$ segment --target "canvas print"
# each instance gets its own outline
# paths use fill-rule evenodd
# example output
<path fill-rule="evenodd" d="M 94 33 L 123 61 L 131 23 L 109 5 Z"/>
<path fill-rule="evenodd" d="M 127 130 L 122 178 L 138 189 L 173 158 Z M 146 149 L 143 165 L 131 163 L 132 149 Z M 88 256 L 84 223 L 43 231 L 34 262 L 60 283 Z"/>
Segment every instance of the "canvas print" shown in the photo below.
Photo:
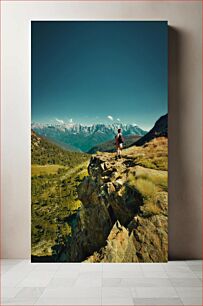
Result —
<path fill-rule="evenodd" d="M 31 143 L 31 262 L 83 262 L 87 263 L 166 262 L 168 257 L 168 88 L 168 21 L 32 21 L 31 26 L 31 104 L 32 108 Z"/>

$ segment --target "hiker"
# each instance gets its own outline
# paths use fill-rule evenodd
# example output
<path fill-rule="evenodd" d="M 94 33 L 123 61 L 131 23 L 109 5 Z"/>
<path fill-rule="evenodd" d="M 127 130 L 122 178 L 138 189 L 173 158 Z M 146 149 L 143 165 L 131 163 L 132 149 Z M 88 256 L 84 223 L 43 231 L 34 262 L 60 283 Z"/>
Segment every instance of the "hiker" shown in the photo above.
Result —
<path fill-rule="evenodd" d="M 115 136 L 115 140 L 116 148 L 117 152 L 116 159 L 121 158 L 121 152 L 123 148 L 124 139 L 123 138 L 120 127 L 118 130 L 118 134 Z"/>

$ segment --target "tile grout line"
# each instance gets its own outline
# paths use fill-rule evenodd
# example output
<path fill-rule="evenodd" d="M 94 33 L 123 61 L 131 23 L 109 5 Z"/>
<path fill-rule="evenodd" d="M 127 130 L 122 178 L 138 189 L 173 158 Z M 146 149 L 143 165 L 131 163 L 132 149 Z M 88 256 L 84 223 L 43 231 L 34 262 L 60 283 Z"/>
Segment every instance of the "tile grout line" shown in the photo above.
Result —
<path fill-rule="evenodd" d="M 101 282 L 101 306 L 103 305 L 102 293 L 103 289 L 103 265 L 104 265 L 102 262 L 102 274 L 101 279 L 102 277 Z"/>
<path fill-rule="evenodd" d="M 20 278 L 20 280 L 18 281 L 18 284 L 16 284 L 15 286 L 12 286 L 13 288 L 19 288 L 17 286 L 19 284 L 19 282 L 23 281 L 28 276 L 29 273 L 32 272 L 33 270 L 32 271 L 28 271 L 22 278 Z M 22 262 L 21 263 L 24 262 L 25 260 L 22 260 Z M 6 272 L 10 272 L 10 270 Z M 19 263 L 20 264 L 20 263 Z M 18 264 L 17 264 L 18 265 Z M 16 265 L 15 265 L 16 266 Z M 33 268 L 34 269 L 34 268 Z M 12 269 L 11 269 L 12 270 Z M 6 273 L 5 274 L 6 274 Z M 23 288 L 23 287 L 22 288 Z"/>
<path fill-rule="evenodd" d="M 171 281 L 171 278 L 168 276 L 170 282 L 175 291 L 176 292 L 178 297 L 182 304 L 183 305 L 184 305 L 183 301 L 178 292 L 176 289 L 176 286 L 173 285 Z"/>
<path fill-rule="evenodd" d="M 47 285 L 47 286 L 41 288 L 44 288 L 43 292 L 41 294 L 37 299 L 35 303 L 34 302 L 33 306 L 36 305 L 36 304 L 43 294 L 48 285 L 54 277 L 59 269 L 60 268 L 56 269 L 56 270 L 52 277 Z"/>
<path fill-rule="evenodd" d="M 182 305 L 186 305 L 188 304 L 184 304 L 184 302 L 182 298 L 179 294 L 176 288 L 177 287 L 172 284 L 170 276 L 168 275 L 168 271 L 166 271 L 167 274 L 170 282 L 172 286 L 176 292 L 180 301 L 181 301 Z M 186 264 L 190 270 L 190 273 L 196 276 L 193 272 L 189 267 L 187 264 L 186 262 Z M 195 279 L 197 278 L 191 278 L 191 280 Z M 177 279 L 179 279 L 178 277 Z"/>

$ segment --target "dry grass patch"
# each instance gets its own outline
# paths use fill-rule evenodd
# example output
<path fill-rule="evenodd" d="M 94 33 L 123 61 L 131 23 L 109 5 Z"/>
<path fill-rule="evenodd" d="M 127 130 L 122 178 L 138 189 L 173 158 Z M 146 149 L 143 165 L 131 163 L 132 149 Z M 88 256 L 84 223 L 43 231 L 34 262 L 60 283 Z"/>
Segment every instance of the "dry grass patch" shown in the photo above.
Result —
<path fill-rule="evenodd" d="M 143 215 L 147 217 L 158 214 L 160 213 L 162 209 L 157 204 L 156 198 L 159 193 L 162 192 L 166 192 L 168 189 L 168 174 L 166 171 L 162 171 L 143 168 L 138 166 L 133 171 L 128 174 L 127 183 L 131 188 L 135 188 L 142 196 L 143 198 L 144 204 L 141 208 Z"/>
<path fill-rule="evenodd" d="M 158 189 L 156 185 L 151 181 L 149 180 L 145 177 L 137 177 L 132 174 L 131 173 L 128 177 L 128 182 L 129 186 L 136 188 L 143 196 L 147 198 L 150 197 L 158 191 Z"/>
<path fill-rule="evenodd" d="M 167 171 L 168 169 L 168 139 L 164 137 L 161 137 L 154 139 L 147 143 L 141 147 L 135 146 L 123 150 L 123 157 L 127 156 L 129 158 L 134 159 L 134 161 L 137 165 L 144 166 L 142 167 L 158 170 L 162 170 Z"/>
<path fill-rule="evenodd" d="M 31 170 L 32 176 L 46 175 L 49 174 L 57 174 L 59 169 L 66 169 L 64 166 L 60 165 L 38 165 L 34 164 L 31 166 Z"/>
<path fill-rule="evenodd" d="M 140 209 L 142 210 L 144 215 L 148 217 L 152 215 L 155 215 L 160 213 L 161 211 L 161 210 L 156 204 L 154 200 L 155 199 L 153 199 L 149 201 L 145 201 L 144 206 Z"/>

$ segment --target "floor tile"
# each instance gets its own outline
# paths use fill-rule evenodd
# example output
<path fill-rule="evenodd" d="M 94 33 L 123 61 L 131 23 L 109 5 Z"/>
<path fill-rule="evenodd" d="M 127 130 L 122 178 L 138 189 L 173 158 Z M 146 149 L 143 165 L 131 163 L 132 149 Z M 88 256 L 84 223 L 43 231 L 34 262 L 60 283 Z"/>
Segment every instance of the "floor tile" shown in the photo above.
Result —
<path fill-rule="evenodd" d="M 126 305 L 127 306 L 134 305 L 133 299 L 130 297 L 123 298 L 119 297 L 109 298 L 102 297 L 102 305 L 106 305 L 110 306 L 113 305 L 117 306 L 121 305 L 122 306 Z"/>
<path fill-rule="evenodd" d="M 153 271 L 155 272 L 151 271 L 144 271 L 143 274 L 144 277 L 147 278 L 157 278 L 155 279 L 160 278 L 164 279 L 162 278 L 168 278 L 168 276 L 167 272 L 163 271 Z"/>
<path fill-rule="evenodd" d="M 87 272 L 80 272 L 79 274 L 79 278 L 82 279 L 89 279 L 102 278 L 102 272 L 98 271 L 88 271 L 90 272 L 85 271 Z"/>
<path fill-rule="evenodd" d="M 2 298 L 12 298 L 16 296 L 21 289 L 22 288 L 10 287 L 2 287 L 1 290 L 1 294 Z"/>
<path fill-rule="evenodd" d="M 141 268 L 143 271 L 150 272 L 161 272 L 163 271 L 164 273 L 164 266 L 162 264 L 152 263 L 146 263 L 146 264 L 141 266 Z"/>
<path fill-rule="evenodd" d="M 183 303 L 183 305 L 191 305 L 189 306 L 203 305 L 203 302 L 201 297 L 188 297 L 190 298 L 186 297 L 182 297 L 181 299 Z"/>
<path fill-rule="evenodd" d="M 19 282 L 17 286 L 20 287 L 46 287 L 50 281 L 53 277 L 55 273 L 54 271 L 48 272 L 50 271 L 32 271 L 31 273 L 20 282 Z"/>
<path fill-rule="evenodd" d="M 175 289 L 177 287 L 200 287 L 202 283 L 200 279 L 196 278 L 170 278 L 170 281 L 173 287 L 174 285 Z"/>
<path fill-rule="evenodd" d="M 72 270 L 66 269 L 59 269 L 59 271 L 58 269 L 54 275 L 54 277 L 70 278 L 73 279 L 73 278 L 77 278 L 79 275 L 79 270 L 73 271 L 75 270 L 70 269 Z"/>
<path fill-rule="evenodd" d="M 14 298 L 10 299 L 7 301 L 6 302 L 4 305 L 24 305 L 28 306 L 33 305 L 35 304 L 38 298 L 36 297 L 31 297 L 27 298 Z"/>
<path fill-rule="evenodd" d="M 197 278 L 197 276 L 192 271 L 190 272 L 184 272 L 174 271 L 172 272 L 166 272 L 169 278 L 183 278 L 181 279 L 186 278 Z"/>
<path fill-rule="evenodd" d="M 202 272 L 199 272 L 193 271 L 194 274 L 197 278 L 202 279 Z"/>
<path fill-rule="evenodd" d="M 144 277 L 146 278 L 135 279 L 131 278 L 132 279 L 122 279 L 121 282 L 121 286 L 133 288 L 134 287 L 170 287 L 172 286 L 170 280 L 167 278 L 163 279 L 159 278 L 148 278 Z"/>
<path fill-rule="evenodd" d="M 103 278 L 102 281 L 102 287 L 122 287 L 122 283 L 123 279 L 121 278 Z"/>
<path fill-rule="evenodd" d="M 3 286 L 7 286 L 9 287 L 14 286 L 12 287 L 16 286 L 26 277 L 33 271 L 33 267 L 30 265 L 24 265 L 23 262 L 20 262 L 11 269 L 2 275 L 1 279 L 2 281 Z"/>
<path fill-rule="evenodd" d="M 80 276 L 75 282 L 75 286 L 82 287 L 93 287 L 91 288 L 97 287 L 101 287 L 102 285 L 102 278 L 97 278 L 93 279 L 95 278 L 84 279 L 80 279 Z"/>
<path fill-rule="evenodd" d="M 202 265 L 202 260 L 186 260 L 185 263 L 190 266 L 193 265 Z"/>
<path fill-rule="evenodd" d="M 75 286 L 70 288 L 66 288 L 48 289 L 50 288 L 45 289 L 41 297 L 52 298 L 68 298 L 66 297 L 73 298 L 79 298 L 77 297 L 83 298 L 92 297 L 96 298 L 100 298 L 101 296 L 101 288 L 96 287 L 93 289 L 90 287 L 77 287 Z"/>
<path fill-rule="evenodd" d="M 61 297 L 56 298 L 56 297 L 54 298 L 40 297 L 35 304 L 36 305 L 54 305 L 52 306 L 61 305 L 69 305 L 73 306 L 74 305 L 78 305 L 83 306 L 81 305 L 87 306 L 88 305 L 100 306 L 101 304 L 101 297 L 99 298 L 93 297 L 95 298 L 89 297 L 84 297 L 82 298 L 78 297 L 72 298 L 74 297 L 65 297 L 61 298 Z"/>
<path fill-rule="evenodd" d="M 126 273 L 129 272 L 133 273 L 137 273 L 142 271 L 142 268 L 140 264 L 138 263 L 115 263 L 113 264 L 109 263 L 105 263 L 102 268 L 103 272 L 112 272 L 112 273 L 117 271 L 118 272 L 122 273 L 122 272 Z"/>
<path fill-rule="evenodd" d="M 73 287 L 75 285 L 76 279 L 67 278 L 63 277 L 59 278 L 61 277 L 53 277 L 53 279 L 51 279 L 47 286 L 47 288 L 60 288 Z"/>
<path fill-rule="evenodd" d="M 128 298 L 130 296 L 131 298 L 131 292 L 130 288 L 120 287 L 110 287 L 112 288 L 107 287 L 103 287 L 102 290 L 102 298 Z"/>
<path fill-rule="evenodd" d="M 60 265 L 59 264 L 51 263 L 40 263 L 40 265 L 36 265 L 33 270 L 34 271 L 43 271 L 54 272 L 59 270 L 60 269 Z"/>
<path fill-rule="evenodd" d="M 198 265 L 194 265 L 188 266 L 190 270 L 197 272 L 202 272 L 202 265 L 200 264 L 196 264 Z"/>
<path fill-rule="evenodd" d="M 89 272 L 89 271 L 96 272 L 96 271 L 101 272 L 102 270 L 102 265 L 104 264 L 98 263 L 81 263 L 80 265 L 79 263 L 80 272 L 86 272 L 84 271 Z"/>
<path fill-rule="evenodd" d="M 133 297 L 148 298 L 152 298 L 167 297 L 171 297 L 169 298 L 175 297 L 179 297 L 176 291 L 173 287 L 137 287 L 134 292 Z"/>
<path fill-rule="evenodd" d="M 0 270 L 1 274 L 3 274 L 7 272 L 13 268 L 13 265 L 2 265 L 1 270 L 1 272 Z"/>
<path fill-rule="evenodd" d="M 74 272 L 80 272 L 81 268 L 79 263 L 60 263 L 57 271 L 61 271 Z"/>
<path fill-rule="evenodd" d="M 183 305 L 183 303 L 181 299 L 179 298 L 134 298 L 134 305 L 148 305 L 153 306 L 160 305 L 164 306 L 162 305 Z"/>
<path fill-rule="evenodd" d="M 132 271 L 104 271 L 103 274 L 103 278 L 142 278 L 144 276 L 144 272 L 142 271 L 135 271 L 135 272 L 131 270 Z"/>
<path fill-rule="evenodd" d="M 23 287 L 25 288 L 21 288 L 21 290 L 17 293 L 16 298 L 25 298 L 34 297 L 32 298 L 36 297 L 39 298 L 42 294 L 43 293 L 45 288 L 41 287 Z"/>
<path fill-rule="evenodd" d="M 163 269 L 167 272 L 185 272 L 190 273 L 191 271 L 190 267 L 186 265 L 166 265 Z"/>
<path fill-rule="evenodd" d="M 182 297 L 189 297 L 187 298 L 194 297 L 202 297 L 202 287 L 176 287 L 176 290 L 179 296 Z"/>

